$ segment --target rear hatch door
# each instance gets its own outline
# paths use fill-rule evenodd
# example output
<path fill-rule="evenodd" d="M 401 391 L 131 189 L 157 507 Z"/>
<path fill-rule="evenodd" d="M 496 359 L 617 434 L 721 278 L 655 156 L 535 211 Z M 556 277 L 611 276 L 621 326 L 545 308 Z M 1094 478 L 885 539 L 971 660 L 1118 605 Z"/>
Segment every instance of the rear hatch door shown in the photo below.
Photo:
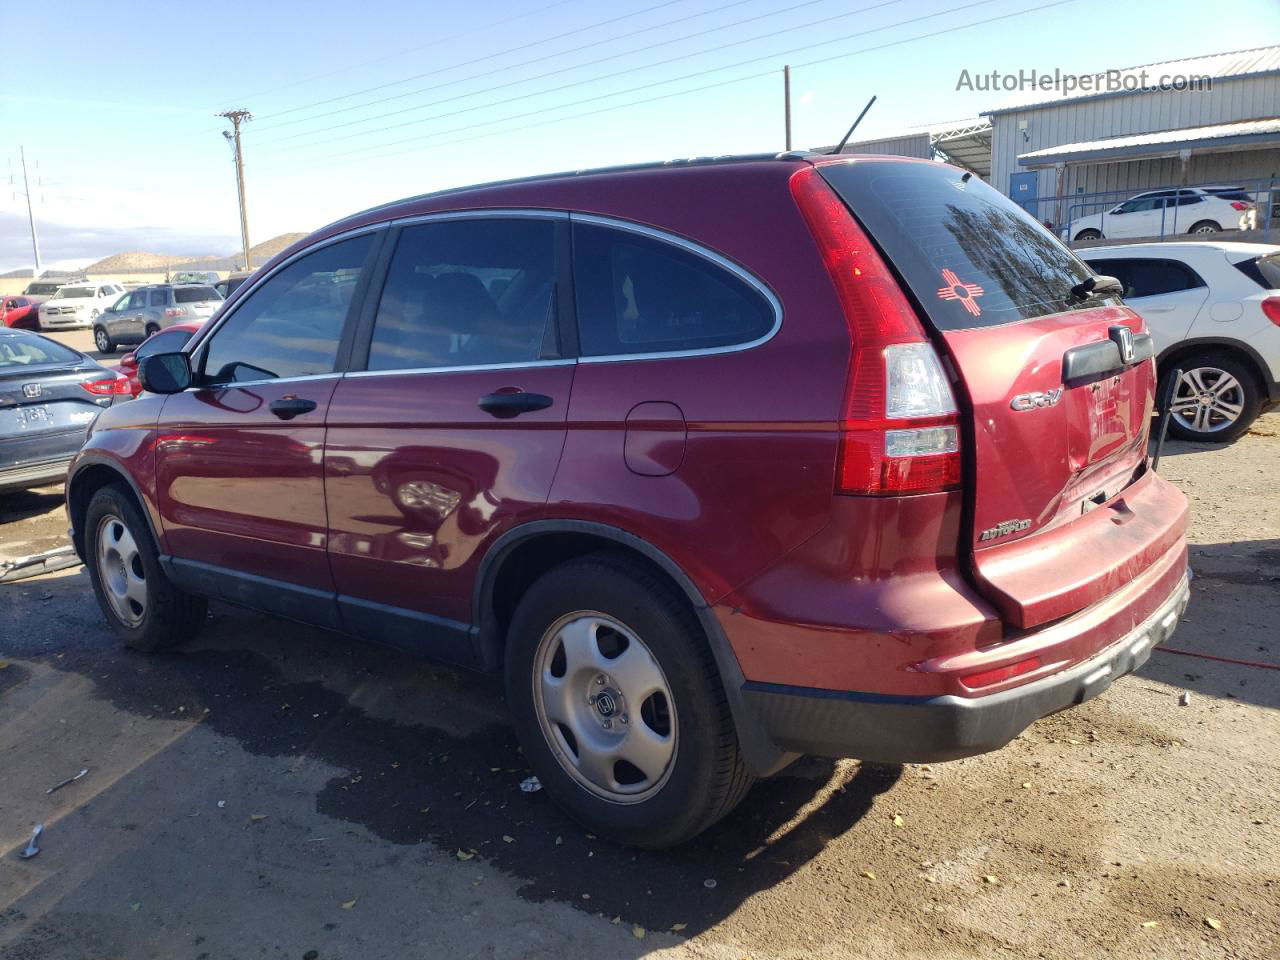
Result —
<path fill-rule="evenodd" d="M 214 287 L 205 285 L 195 285 L 186 287 L 175 287 L 173 291 L 175 305 L 183 309 L 182 320 L 205 320 L 212 316 L 221 305 L 223 301 Z"/>
<path fill-rule="evenodd" d="M 1185 507 L 1178 501 L 1141 488 L 1155 383 L 1151 341 L 1140 318 L 1113 297 L 1097 296 L 1082 287 L 1092 275 L 1086 266 L 1021 208 L 971 174 L 941 163 L 867 159 L 823 164 L 820 169 L 897 270 L 967 399 L 971 456 L 967 480 L 969 557 L 972 577 L 1013 628 L 1028 628 L 1076 612 L 1108 595 L 1178 543 L 1185 527 Z"/>

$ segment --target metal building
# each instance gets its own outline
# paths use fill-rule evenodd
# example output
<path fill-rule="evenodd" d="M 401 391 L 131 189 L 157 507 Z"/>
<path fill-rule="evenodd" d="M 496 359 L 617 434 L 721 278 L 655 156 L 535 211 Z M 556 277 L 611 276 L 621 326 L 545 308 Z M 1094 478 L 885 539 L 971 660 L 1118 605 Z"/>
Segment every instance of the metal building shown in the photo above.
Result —
<path fill-rule="evenodd" d="M 1108 190 L 1118 197 L 1148 189 L 1212 183 L 1245 184 L 1260 192 L 1272 189 L 1268 182 L 1280 177 L 1280 45 L 1133 67 L 1096 74 L 1095 89 L 1087 92 L 1035 89 L 983 114 L 992 123 L 991 183 L 1043 219 L 1061 223 L 1089 205 L 1081 196 L 1105 202 Z"/>
<path fill-rule="evenodd" d="M 906 156 L 927 159 L 940 159 L 970 170 L 985 179 L 990 177 L 992 150 L 991 139 L 992 123 L 984 118 L 971 118 L 906 129 L 873 139 L 849 143 L 842 152 L 847 153 Z"/>

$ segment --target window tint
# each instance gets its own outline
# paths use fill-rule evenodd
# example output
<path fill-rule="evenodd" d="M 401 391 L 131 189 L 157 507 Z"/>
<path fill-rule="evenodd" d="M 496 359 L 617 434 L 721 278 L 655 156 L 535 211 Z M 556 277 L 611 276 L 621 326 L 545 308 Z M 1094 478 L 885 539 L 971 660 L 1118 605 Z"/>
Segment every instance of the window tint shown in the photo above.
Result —
<path fill-rule="evenodd" d="M 817 169 L 845 201 L 907 283 L 935 327 L 943 331 L 992 326 L 1063 312 L 1077 306 L 1097 306 L 1103 298 L 1072 301 L 1071 290 L 1090 276 L 1084 265 L 1024 209 L 977 178 L 945 165 L 891 161 L 860 161 L 823 165 Z"/>
<path fill-rule="evenodd" d="M 1184 206 L 1191 205 L 1203 202 L 1203 197 L 1196 194 L 1184 193 L 1179 195 L 1176 202 L 1178 206 Z"/>
<path fill-rule="evenodd" d="M 1122 214 L 1149 211 L 1154 210 L 1164 202 L 1154 197 L 1146 197 L 1138 199 L 1131 199 L 1121 204 L 1114 212 Z"/>
<path fill-rule="evenodd" d="M 40 337 L 27 337 L 5 336 L 0 338 L 0 369 L 11 368 L 20 368 L 43 364 L 66 363 L 79 359 L 79 354 L 53 341 Z"/>
<path fill-rule="evenodd" d="M 322 374 L 333 372 L 339 344 L 357 283 L 374 238 L 367 234 L 326 246 L 289 264 L 257 288 L 212 336 L 204 353 L 202 369 L 208 382 L 218 383 Z"/>
<path fill-rule="evenodd" d="M 1280 252 L 1254 258 L 1248 258 L 1234 262 L 1236 268 L 1265 289 L 1272 290 L 1280 289 Z"/>
<path fill-rule="evenodd" d="M 168 301 L 167 295 L 167 291 L 160 289 L 150 291 L 149 296 L 149 302 L 150 306 L 166 306 Z"/>
<path fill-rule="evenodd" d="M 156 353 L 177 352 L 189 341 L 193 334 L 189 332 L 180 330 L 168 330 L 154 334 L 135 350 L 135 357 L 139 360 Z"/>
<path fill-rule="evenodd" d="M 1102 259 L 1087 261 L 1096 273 L 1114 276 L 1123 284 L 1125 300 L 1175 292 L 1205 286 L 1204 281 L 1192 270 L 1178 261 L 1160 259 L 1134 258 L 1130 259 Z"/>
<path fill-rule="evenodd" d="M 202 286 L 178 287 L 173 290 L 174 298 L 176 303 L 192 303 L 210 301 L 217 301 L 222 299 L 215 289 L 211 286 L 201 285 Z"/>
<path fill-rule="evenodd" d="M 419 224 L 404 228 L 391 261 L 375 321 L 367 369 L 378 370 L 528 362 L 558 355 L 555 333 L 555 223 L 549 220 L 488 218 Z"/>
<path fill-rule="evenodd" d="M 714 261 L 673 244 L 625 230 L 590 224 L 574 225 L 574 273 L 581 351 L 585 357 L 705 349 L 751 342 L 764 336 L 774 327 L 776 317 L 772 305 L 758 290 Z"/>

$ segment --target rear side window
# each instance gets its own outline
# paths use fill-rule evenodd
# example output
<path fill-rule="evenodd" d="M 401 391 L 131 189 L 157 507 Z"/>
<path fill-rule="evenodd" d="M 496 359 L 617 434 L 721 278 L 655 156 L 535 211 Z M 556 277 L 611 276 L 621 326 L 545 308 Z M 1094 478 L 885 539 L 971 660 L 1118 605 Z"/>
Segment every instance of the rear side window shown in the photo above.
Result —
<path fill-rule="evenodd" d="M 1103 259 L 1088 261 L 1089 267 L 1099 274 L 1114 276 L 1122 283 L 1126 300 L 1177 292 L 1205 286 L 1204 281 L 1191 269 L 1179 261 L 1150 258 L 1133 258 L 1129 259 Z"/>
<path fill-rule="evenodd" d="M 1270 290 L 1280 289 L 1280 251 L 1267 255 L 1238 261 L 1233 264 L 1236 268 L 1265 289 Z"/>
<path fill-rule="evenodd" d="M 371 370 L 416 369 L 530 362 L 543 357 L 558 357 L 555 310 L 555 223 L 547 219 L 485 219 L 433 221 L 404 228 L 389 267 L 373 329 L 367 367 Z"/>
<path fill-rule="evenodd" d="M 59 364 L 72 362 L 79 358 L 79 354 L 53 341 L 42 338 L 35 338 L 7 336 L 0 338 L 0 369 L 17 369 L 44 364 Z"/>
<path fill-rule="evenodd" d="M 822 165 L 818 169 L 854 213 L 908 285 L 935 328 L 945 331 L 994 326 L 1058 313 L 1080 306 L 1092 306 L 1115 300 L 1090 298 L 1082 302 L 1072 300 L 1071 290 L 1090 276 L 1083 263 L 1018 205 L 972 175 L 943 164 L 894 161 L 857 161 Z"/>
<path fill-rule="evenodd" d="M 676 244 L 618 228 L 579 223 L 574 225 L 574 279 L 582 356 L 601 356 L 692 351 L 749 343 L 765 336 L 774 328 L 777 318 L 773 305 L 758 289 L 717 261 Z"/>
<path fill-rule="evenodd" d="M 209 301 L 215 301 L 223 299 L 212 286 L 175 287 L 173 291 L 175 303 L 191 303 Z"/>
<path fill-rule="evenodd" d="M 288 264 L 255 289 L 211 336 L 201 366 L 207 383 L 224 383 L 333 373 L 339 346 L 358 280 L 373 243 L 372 235 L 367 234 L 325 246 Z"/>
<path fill-rule="evenodd" d="M 149 294 L 149 302 L 150 306 L 167 306 L 167 291 L 163 290 L 152 290 Z"/>

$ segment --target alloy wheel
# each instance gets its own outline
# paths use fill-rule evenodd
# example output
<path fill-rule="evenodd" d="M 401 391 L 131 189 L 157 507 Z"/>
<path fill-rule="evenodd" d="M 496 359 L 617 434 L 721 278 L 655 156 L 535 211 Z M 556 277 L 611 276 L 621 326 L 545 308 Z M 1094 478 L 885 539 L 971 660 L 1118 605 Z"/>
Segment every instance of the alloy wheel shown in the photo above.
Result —
<path fill-rule="evenodd" d="M 142 620 L 147 610 L 148 592 L 143 562 L 135 538 L 122 520 L 117 516 L 108 513 L 99 523 L 96 537 L 98 570 L 103 592 L 116 616 L 129 627 L 137 626 Z"/>
<path fill-rule="evenodd" d="M 1175 388 L 1171 406 L 1172 417 L 1186 430 L 1207 434 L 1224 431 L 1237 421 L 1244 411 L 1245 399 L 1244 388 L 1233 375 L 1217 367 L 1204 366 L 1185 371 Z"/>
<path fill-rule="evenodd" d="M 660 664 L 637 634 L 619 621 L 600 612 L 578 611 L 560 618 L 544 632 L 534 658 L 533 689 L 535 710 L 544 736 L 563 769 L 581 786 L 608 801 L 627 804 L 643 802 L 661 789 L 673 770 L 678 744 L 677 719 L 670 687 Z"/>
<path fill-rule="evenodd" d="M 95 345 L 99 352 L 107 352 L 111 348 L 106 331 L 100 328 L 95 332 Z"/>

